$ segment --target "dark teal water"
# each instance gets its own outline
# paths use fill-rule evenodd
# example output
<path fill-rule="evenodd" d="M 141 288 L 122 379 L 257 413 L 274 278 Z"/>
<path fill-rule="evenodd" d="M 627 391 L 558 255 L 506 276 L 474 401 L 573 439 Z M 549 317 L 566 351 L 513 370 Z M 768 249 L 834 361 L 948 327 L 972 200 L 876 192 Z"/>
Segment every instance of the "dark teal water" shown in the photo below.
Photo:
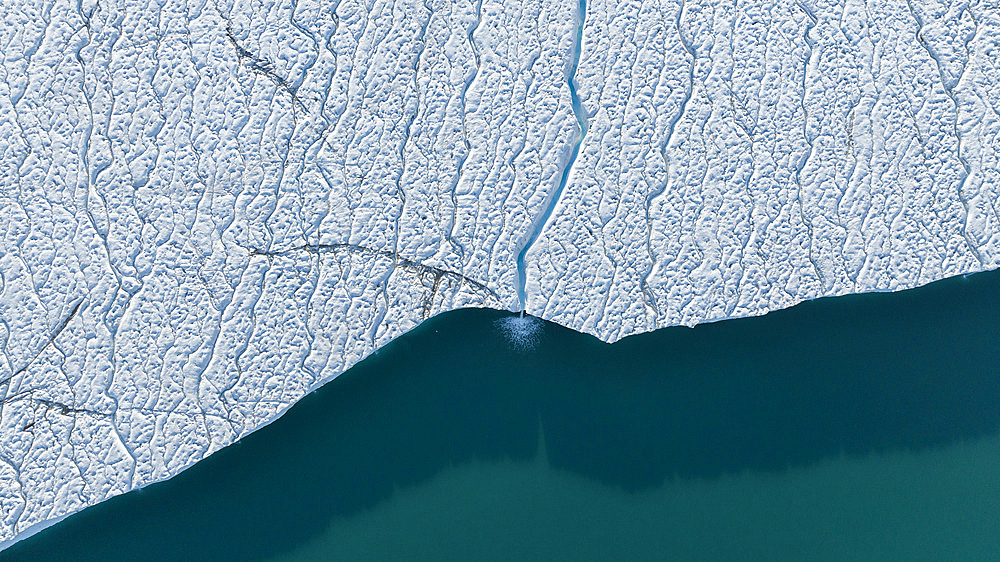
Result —
<path fill-rule="evenodd" d="M 987 558 L 1000 552 L 1000 271 L 947 280 L 908 292 L 821 299 L 763 317 L 664 330 L 610 344 L 546 323 L 533 350 L 514 350 L 494 324 L 507 314 L 493 311 L 458 311 L 434 318 L 295 405 L 283 418 L 172 479 L 86 510 L 0 554 L 12 560 L 103 559 L 175 560 L 421 558 L 661 559 L 665 557 L 738 559 Z"/>

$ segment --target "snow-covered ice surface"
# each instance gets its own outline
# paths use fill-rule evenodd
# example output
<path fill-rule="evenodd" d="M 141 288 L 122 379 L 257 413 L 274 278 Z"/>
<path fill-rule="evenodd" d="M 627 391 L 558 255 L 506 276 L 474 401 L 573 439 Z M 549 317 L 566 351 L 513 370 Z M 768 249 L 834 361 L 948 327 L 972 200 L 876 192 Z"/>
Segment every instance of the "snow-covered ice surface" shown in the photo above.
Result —
<path fill-rule="evenodd" d="M 822 295 L 903 288 L 999 265 L 1000 5 L 994 0 L 939 2 L 920 0 L 780 1 L 490 0 L 279 0 L 275 2 L 212 0 L 0 0 L 0 542 L 112 496 L 170 476 L 275 418 L 300 397 L 431 315 L 459 307 L 493 307 L 526 312 L 610 340 L 659 327 L 759 314 Z"/>

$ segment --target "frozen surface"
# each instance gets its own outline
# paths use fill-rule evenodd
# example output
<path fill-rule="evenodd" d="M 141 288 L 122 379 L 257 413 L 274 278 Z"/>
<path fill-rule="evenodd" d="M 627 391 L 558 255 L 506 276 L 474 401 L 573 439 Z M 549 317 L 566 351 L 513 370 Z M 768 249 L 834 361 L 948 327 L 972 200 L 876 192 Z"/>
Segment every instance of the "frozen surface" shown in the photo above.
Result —
<path fill-rule="evenodd" d="M 569 0 L 219 1 L 0 0 L 0 479 L 0 542 L 116 494 L 168 477 L 273 419 L 304 394 L 433 314 L 469 305 L 521 310 L 611 340 L 659 327 L 759 314 L 822 295 L 897 289 L 999 265 L 1000 8 L 995 1 L 945 2 L 902 0 L 831 2 Z"/>

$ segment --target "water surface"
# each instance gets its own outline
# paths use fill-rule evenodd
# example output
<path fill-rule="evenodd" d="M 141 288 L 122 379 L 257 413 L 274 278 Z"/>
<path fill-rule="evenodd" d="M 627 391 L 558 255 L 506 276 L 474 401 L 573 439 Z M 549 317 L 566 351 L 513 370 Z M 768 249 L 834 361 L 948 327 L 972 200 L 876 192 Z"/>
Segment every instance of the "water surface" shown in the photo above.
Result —
<path fill-rule="evenodd" d="M 90 508 L 0 554 L 15 560 L 70 559 L 357 559 L 414 558 L 661 559 L 665 557 L 746 559 L 985 558 L 1000 551 L 1000 329 L 1000 271 L 947 280 L 908 292 L 821 299 L 763 317 L 657 331 L 610 344 L 543 322 L 532 345 L 512 345 L 501 330 L 506 313 L 482 310 L 456 311 L 430 320 L 298 403 L 280 420 L 167 481 Z"/>

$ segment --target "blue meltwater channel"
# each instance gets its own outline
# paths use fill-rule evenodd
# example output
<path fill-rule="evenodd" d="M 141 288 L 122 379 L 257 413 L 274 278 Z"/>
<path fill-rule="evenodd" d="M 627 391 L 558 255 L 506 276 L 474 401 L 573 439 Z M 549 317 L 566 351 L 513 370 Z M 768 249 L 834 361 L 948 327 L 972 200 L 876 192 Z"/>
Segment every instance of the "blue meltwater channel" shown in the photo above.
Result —
<path fill-rule="evenodd" d="M 281 419 L 207 458 L 172 479 L 91 507 L 0 553 L 2 560 L 421 560 L 425 559 L 664 560 L 852 560 L 991 559 L 1000 551 L 1000 270 L 945 280 L 910 291 L 820 299 L 760 317 L 660 330 L 611 344 L 534 318 L 487 310 L 454 311 L 431 319 L 296 404 Z"/>
<path fill-rule="evenodd" d="M 589 118 L 578 95 L 575 79 L 582 51 L 584 25 L 586 18 L 586 0 L 580 0 L 578 4 L 577 27 L 571 62 L 567 74 L 567 82 L 570 94 L 572 108 L 579 131 L 575 137 L 569 157 L 563 168 L 558 186 L 548 200 L 542 213 L 533 221 L 531 229 L 516 258 L 517 280 L 517 291 L 521 312 L 526 310 L 526 291 L 527 275 L 525 261 L 525 256 L 542 232 L 554 211 L 565 188 L 582 143 L 589 129 Z"/>

